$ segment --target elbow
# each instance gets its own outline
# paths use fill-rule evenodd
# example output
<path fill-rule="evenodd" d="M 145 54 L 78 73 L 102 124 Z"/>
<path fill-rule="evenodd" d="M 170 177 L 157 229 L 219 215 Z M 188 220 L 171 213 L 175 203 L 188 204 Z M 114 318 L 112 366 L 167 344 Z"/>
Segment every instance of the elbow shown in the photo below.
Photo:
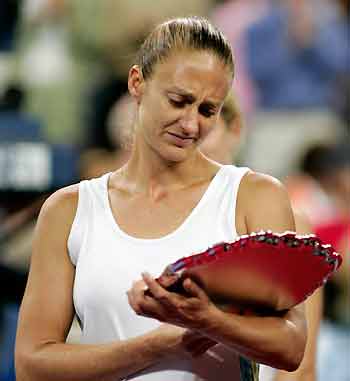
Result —
<path fill-rule="evenodd" d="M 37 381 L 42 378 L 38 378 L 38 360 L 35 355 L 35 351 L 23 348 L 16 347 L 15 352 L 15 365 L 16 381 Z"/>
<path fill-rule="evenodd" d="M 292 372 L 296 371 L 299 367 L 303 359 L 305 351 L 306 345 L 306 334 L 297 333 L 292 328 L 288 342 L 288 346 L 284 345 L 284 349 L 282 349 L 281 358 L 281 363 L 279 368 L 288 372 Z"/>
<path fill-rule="evenodd" d="M 288 372 L 292 372 L 296 371 L 299 367 L 303 359 L 304 353 L 304 351 L 298 351 L 300 352 L 293 351 L 297 353 L 293 353 L 288 355 L 284 360 L 282 369 Z"/>
<path fill-rule="evenodd" d="M 304 353 L 303 349 L 299 350 L 295 350 L 289 349 L 284 348 L 283 351 L 274 357 L 274 361 L 269 364 L 268 365 L 281 370 L 289 372 L 293 372 L 297 370 L 299 367 L 303 359 Z"/>
<path fill-rule="evenodd" d="M 31 367 L 30 364 L 31 362 L 29 353 L 23 350 L 16 349 L 15 354 L 15 366 L 16 380 L 19 381 L 31 381 L 30 371 Z"/>

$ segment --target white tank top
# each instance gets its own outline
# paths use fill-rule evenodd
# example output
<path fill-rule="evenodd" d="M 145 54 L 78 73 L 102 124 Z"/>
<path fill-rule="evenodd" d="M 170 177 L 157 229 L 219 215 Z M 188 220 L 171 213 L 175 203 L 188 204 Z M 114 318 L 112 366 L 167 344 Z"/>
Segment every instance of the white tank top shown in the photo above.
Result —
<path fill-rule="evenodd" d="M 109 204 L 108 191 L 109 174 L 93 180 L 83 181 L 79 184 L 79 198 L 77 210 L 68 241 L 69 254 L 75 269 L 75 275 L 73 295 L 75 309 L 82 328 L 82 343 L 90 344 L 104 343 L 136 337 L 158 327 L 160 323 L 153 319 L 137 316 L 128 304 L 126 292 L 130 289 L 132 282 L 141 278 L 141 272 L 147 271 L 154 276 L 158 276 L 168 264 L 182 257 L 199 252 L 218 242 L 234 240 L 237 236 L 235 225 L 235 205 L 240 181 L 249 169 L 227 165 L 221 166 L 202 197 L 186 219 L 176 230 L 160 238 L 154 239 L 144 239 L 133 237 L 122 231 L 113 215 Z M 201 357 L 194 359 L 187 357 L 182 360 L 172 360 L 161 362 L 127 378 L 127 380 L 138 381 L 254 381 L 251 363 L 240 358 L 231 350 L 218 344 Z"/>

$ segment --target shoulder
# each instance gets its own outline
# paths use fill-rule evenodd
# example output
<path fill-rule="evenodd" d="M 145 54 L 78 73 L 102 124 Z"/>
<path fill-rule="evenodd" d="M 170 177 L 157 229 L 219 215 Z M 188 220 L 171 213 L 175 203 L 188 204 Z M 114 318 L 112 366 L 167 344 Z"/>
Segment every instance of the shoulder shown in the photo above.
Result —
<path fill-rule="evenodd" d="M 288 197 L 287 192 L 284 185 L 277 179 L 269 175 L 251 171 L 249 171 L 243 178 L 241 184 L 242 191 L 245 197 L 253 198 L 251 200 L 263 200 L 267 199 L 271 197 Z"/>
<path fill-rule="evenodd" d="M 75 184 L 60 189 L 55 192 L 47 198 L 42 207 L 39 215 L 38 224 L 43 222 L 52 224 L 56 226 L 59 225 L 63 226 L 66 225 L 70 227 L 74 219 L 75 214 L 77 209 L 79 196 L 79 184 Z"/>
<path fill-rule="evenodd" d="M 62 256 L 61 253 L 66 252 L 68 240 L 78 206 L 79 188 L 78 183 L 58 190 L 48 197 L 42 207 L 36 224 L 32 247 L 32 263 L 37 263 L 35 258 L 40 258 L 39 262 L 46 258 L 69 258 L 66 256 Z"/>
<path fill-rule="evenodd" d="M 67 186 L 56 191 L 47 198 L 43 205 L 42 210 L 46 212 L 55 211 L 59 213 L 68 212 L 73 209 L 76 209 L 78 203 L 79 193 L 79 184 L 72 184 L 74 185 Z"/>
<path fill-rule="evenodd" d="M 238 207 L 246 222 L 248 227 L 248 231 L 265 230 L 270 229 L 274 231 L 294 230 L 294 219 L 288 194 L 285 187 L 280 181 L 273 177 L 268 175 L 254 172 L 248 172 L 242 180 L 238 196 Z"/>

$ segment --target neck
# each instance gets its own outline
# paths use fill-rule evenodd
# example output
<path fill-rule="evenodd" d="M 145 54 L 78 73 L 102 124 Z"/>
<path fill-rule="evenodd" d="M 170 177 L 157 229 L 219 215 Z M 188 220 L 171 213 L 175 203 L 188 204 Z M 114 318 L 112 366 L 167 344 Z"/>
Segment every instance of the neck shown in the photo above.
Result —
<path fill-rule="evenodd" d="M 157 152 L 153 150 L 142 140 L 135 143 L 129 160 L 124 167 L 121 168 L 120 173 L 123 178 L 123 182 L 127 183 L 129 189 L 131 188 L 134 192 L 152 194 L 156 188 L 158 190 L 168 191 L 181 189 L 195 183 L 212 178 L 218 169 L 218 164 L 208 159 L 197 150 L 196 150 L 187 158 L 183 161 L 179 162 L 172 162 L 164 160 Z"/>

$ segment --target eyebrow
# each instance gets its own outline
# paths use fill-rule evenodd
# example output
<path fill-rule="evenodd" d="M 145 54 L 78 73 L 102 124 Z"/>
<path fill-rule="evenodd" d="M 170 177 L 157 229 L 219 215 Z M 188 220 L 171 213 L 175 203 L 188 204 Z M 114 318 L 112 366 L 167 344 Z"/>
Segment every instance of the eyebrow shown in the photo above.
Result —
<path fill-rule="evenodd" d="M 168 90 L 169 93 L 173 92 L 186 98 L 189 100 L 193 101 L 195 100 L 195 96 L 190 92 L 184 89 L 180 88 L 176 86 L 174 86 Z"/>
<path fill-rule="evenodd" d="M 176 86 L 174 86 L 167 91 L 171 93 L 172 92 L 176 93 L 179 95 L 183 96 L 187 100 L 191 102 L 194 102 L 196 98 L 195 97 L 192 93 L 186 90 Z M 203 103 L 215 108 L 220 106 L 220 102 L 216 102 L 208 100 Z"/>

